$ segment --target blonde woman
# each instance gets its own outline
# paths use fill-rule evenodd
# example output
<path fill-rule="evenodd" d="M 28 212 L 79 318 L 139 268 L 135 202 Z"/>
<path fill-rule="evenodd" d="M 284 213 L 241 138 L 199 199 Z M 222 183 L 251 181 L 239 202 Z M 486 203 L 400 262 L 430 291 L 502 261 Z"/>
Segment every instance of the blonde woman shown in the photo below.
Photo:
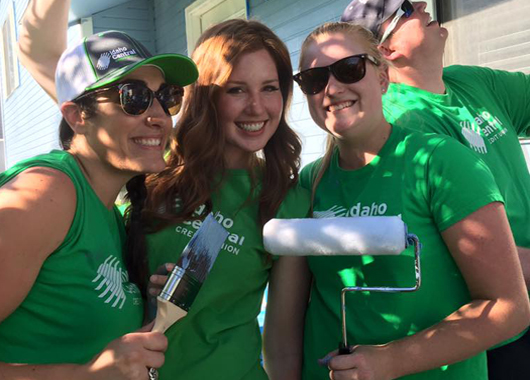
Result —
<path fill-rule="evenodd" d="M 329 375 L 332 379 L 383 380 L 399 378 L 416 379 L 487 379 L 485 349 L 518 333 L 529 324 L 530 311 L 520 264 L 499 191 L 489 170 L 471 151 L 445 136 L 429 135 L 393 127 L 383 117 L 381 97 L 388 87 L 387 69 L 371 33 L 361 27 L 345 23 L 328 23 L 314 30 L 303 43 L 300 60 L 300 73 L 294 76 L 307 98 L 311 115 L 317 125 L 329 133 L 330 143 L 325 156 L 304 168 L 301 175 L 302 185 L 312 190 L 314 215 L 334 210 L 337 216 L 360 216 L 359 209 L 369 205 L 371 215 L 399 215 L 422 243 L 422 286 L 417 292 L 396 294 L 361 292 L 347 294 L 348 339 L 353 345 L 349 355 L 337 355 L 336 347 L 340 334 L 340 292 L 344 286 L 379 286 L 402 287 L 413 283 L 413 256 L 409 251 L 394 257 L 312 257 L 307 259 L 314 280 L 305 320 L 303 379 L 322 379 Z M 295 354 L 300 343 L 277 334 L 269 350 L 288 345 Z M 300 366 L 301 358 L 293 354 L 293 361 L 269 361 L 267 367 Z M 279 308 L 270 307 L 269 320 L 275 322 L 284 312 Z M 285 291 L 284 298 L 299 299 L 297 293 Z M 291 318 L 293 329 L 302 321 Z"/>

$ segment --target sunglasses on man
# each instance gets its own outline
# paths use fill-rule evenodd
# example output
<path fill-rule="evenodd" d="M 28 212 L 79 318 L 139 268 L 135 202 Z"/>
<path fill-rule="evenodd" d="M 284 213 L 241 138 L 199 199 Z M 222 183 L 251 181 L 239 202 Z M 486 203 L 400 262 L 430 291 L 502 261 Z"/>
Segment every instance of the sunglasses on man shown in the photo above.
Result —
<path fill-rule="evenodd" d="M 119 97 L 109 97 L 110 100 L 119 104 L 124 112 L 129 115 L 135 116 L 143 114 L 152 104 L 155 98 L 158 100 L 166 114 L 170 116 L 176 115 L 179 111 L 181 107 L 184 91 L 182 87 L 174 84 L 163 84 L 157 91 L 153 91 L 144 83 L 140 81 L 126 82 L 120 83 L 92 91 L 82 95 L 74 100 L 79 100 L 96 94 L 112 92 L 117 93 Z"/>
<path fill-rule="evenodd" d="M 302 71 L 292 77 L 298 84 L 303 92 L 307 95 L 314 95 L 324 90 L 329 80 L 330 72 L 340 83 L 351 84 L 357 82 L 363 79 L 366 73 L 366 59 L 378 67 L 380 61 L 368 54 L 358 54 L 341 59 L 328 66 L 312 68 Z"/>
<path fill-rule="evenodd" d="M 414 8 L 413 4 L 409 1 L 405 0 L 402 4 L 400 8 L 396 11 L 396 15 L 386 29 L 384 33 L 379 42 L 381 45 L 387 39 L 396 27 L 401 17 L 409 18 L 412 14 L 414 12 Z"/>

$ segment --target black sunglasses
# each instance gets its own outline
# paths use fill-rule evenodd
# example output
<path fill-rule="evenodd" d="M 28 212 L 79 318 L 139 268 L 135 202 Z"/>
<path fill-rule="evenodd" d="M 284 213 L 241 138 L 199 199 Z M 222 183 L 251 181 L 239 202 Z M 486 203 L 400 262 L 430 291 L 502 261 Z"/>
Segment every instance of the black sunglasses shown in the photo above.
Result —
<path fill-rule="evenodd" d="M 167 115 L 173 116 L 177 114 L 181 107 L 184 91 L 182 87 L 174 84 L 164 84 L 156 91 L 152 91 L 144 82 L 138 81 L 119 83 L 114 85 L 92 91 L 82 95 L 74 100 L 79 100 L 86 97 L 105 92 L 113 91 L 117 91 L 120 100 L 109 98 L 119 104 L 126 114 L 135 116 L 143 114 L 153 103 L 154 97 L 158 100 Z"/>
<path fill-rule="evenodd" d="M 360 54 L 347 57 L 337 61 L 328 66 L 312 68 L 300 72 L 293 77 L 300 87 L 302 91 L 307 95 L 314 95 L 324 90 L 329 80 L 330 72 L 339 81 L 343 83 L 349 84 L 357 82 L 364 78 L 366 71 L 366 60 L 368 60 L 378 67 L 379 61 L 370 55 L 366 54 Z"/>
<path fill-rule="evenodd" d="M 402 5 L 401 8 L 404 12 L 404 17 L 406 17 L 407 18 L 411 16 L 414 11 L 414 6 L 409 0 L 405 0 Z"/>

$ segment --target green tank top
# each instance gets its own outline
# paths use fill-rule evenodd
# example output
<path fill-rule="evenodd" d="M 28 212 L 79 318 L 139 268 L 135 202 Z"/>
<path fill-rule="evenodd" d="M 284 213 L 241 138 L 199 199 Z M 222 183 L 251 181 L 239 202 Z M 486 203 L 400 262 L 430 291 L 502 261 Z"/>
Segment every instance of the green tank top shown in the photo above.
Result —
<path fill-rule="evenodd" d="M 141 327 L 143 312 L 142 300 L 138 288 L 128 280 L 128 274 L 123 263 L 122 254 L 125 238 L 123 220 L 116 207 L 110 210 L 105 207 L 87 181 L 73 157 L 64 151 L 52 152 L 23 161 L 0 175 L 0 187 L 29 167 L 50 167 L 61 171 L 68 175 L 75 186 L 77 197 L 76 212 L 70 228 L 63 242 L 45 261 L 28 295 L 15 311 L 0 323 L 0 362 L 41 364 L 50 363 L 87 363 L 112 340 Z"/>

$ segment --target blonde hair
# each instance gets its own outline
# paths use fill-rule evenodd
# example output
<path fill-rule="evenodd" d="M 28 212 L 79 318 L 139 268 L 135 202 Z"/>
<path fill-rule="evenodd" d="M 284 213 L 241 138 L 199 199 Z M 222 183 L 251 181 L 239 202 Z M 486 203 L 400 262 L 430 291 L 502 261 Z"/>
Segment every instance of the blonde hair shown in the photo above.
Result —
<path fill-rule="evenodd" d="M 340 33 L 358 41 L 366 50 L 366 53 L 374 57 L 383 66 L 388 64 L 378 48 L 378 42 L 371 31 L 359 25 L 343 22 L 328 22 L 318 27 L 307 36 L 302 45 L 299 62 L 299 70 L 302 70 L 302 62 L 304 62 L 309 46 L 317 41 L 320 36 L 328 34 Z M 335 139 L 332 135 L 328 135 L 325 153 L 316 172 L 314 174 L 311 198 L 311 212 L 313 208 L 313 202 L 316 190 L 325 172 L 329 167 L 333 153 L 337 144 Z"/>

